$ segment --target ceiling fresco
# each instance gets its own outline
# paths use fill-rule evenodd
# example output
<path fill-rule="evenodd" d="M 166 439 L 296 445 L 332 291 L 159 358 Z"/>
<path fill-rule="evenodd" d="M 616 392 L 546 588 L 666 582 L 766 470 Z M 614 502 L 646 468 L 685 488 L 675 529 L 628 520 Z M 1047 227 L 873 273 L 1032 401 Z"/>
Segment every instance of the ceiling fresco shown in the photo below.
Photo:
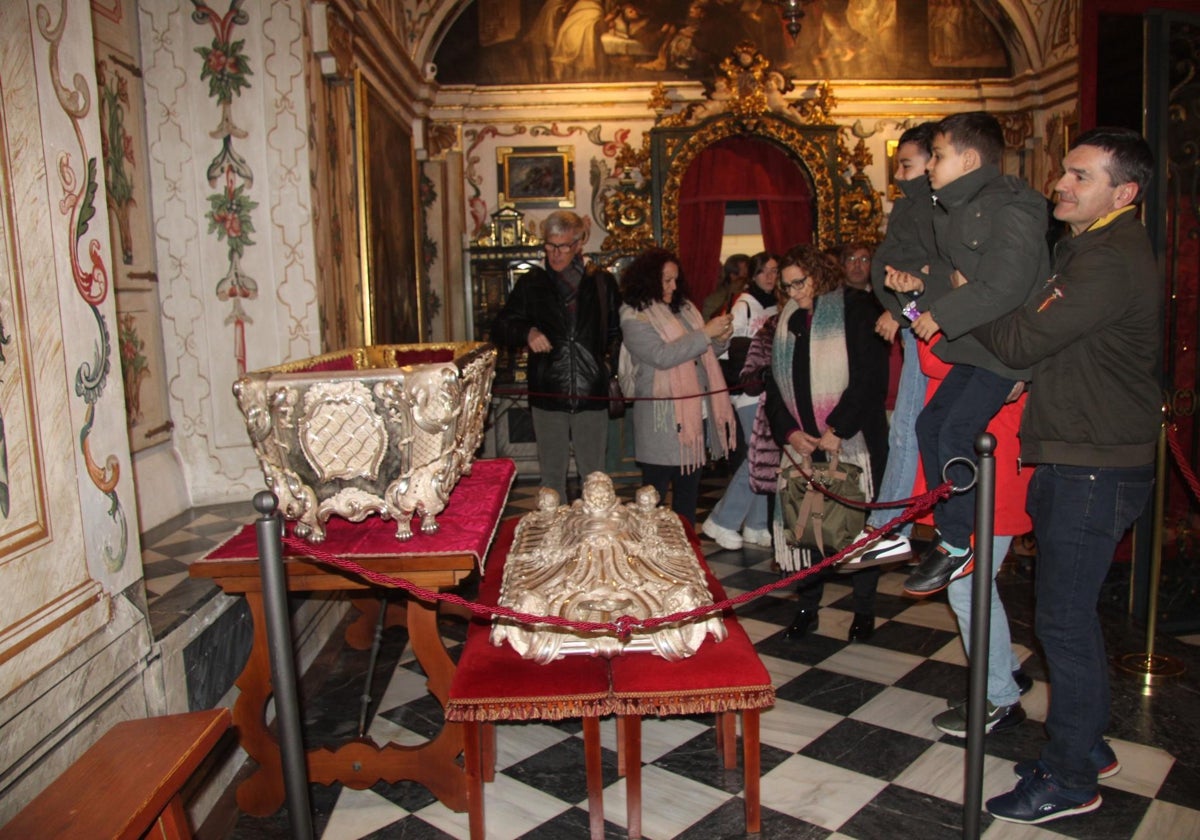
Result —
<path fill-rule="evenodd" d="M 809 6 L 800 34 L 794 41 L 784 28 L 776 6 L 762 0 L 479 0 L 466 6 L 436 52 L 437 79 L 440 84 L 510 85 L 703 79 L 711 77 L 713 67 L 741 40 L 752 40 L 774 65 L 792 78 L 885 79 L 968 79 L 1011 76 L 1012 65 L 999 33 L 973 0 L 818 0 Z"/>

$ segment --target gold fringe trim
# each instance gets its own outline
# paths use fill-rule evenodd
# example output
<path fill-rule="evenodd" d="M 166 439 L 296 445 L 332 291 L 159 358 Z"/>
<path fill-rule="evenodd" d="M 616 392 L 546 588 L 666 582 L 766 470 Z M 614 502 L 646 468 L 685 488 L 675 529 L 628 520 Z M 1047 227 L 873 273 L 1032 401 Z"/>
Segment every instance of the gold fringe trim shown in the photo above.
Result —
<path fill-rule="evenodd" d="M 733 691 L 706 692 L 701 690 L 691 692 L 680 692 L 669 695 L 658 693 L 625 694 L 615 697 L 613 712 L 622 715 L 652 715 L 656 716 L 683 715 L 736 711 L 752 708 L 765 708 L 775 705 L 775 688 L 768 686 Z"/>
<path fill-rule="evenodd" d="M 598 717 L 613 714 L 615 710 L 612 696 L 607 692 L 599 692 L 589 695 L 579 695 L 568 698 L 556 697 L 453 699 L 446 704 L 445 717 L 448 721 L 461 722 L 489 722 L 543 720 L 557 720 L 586 717 Z"/>

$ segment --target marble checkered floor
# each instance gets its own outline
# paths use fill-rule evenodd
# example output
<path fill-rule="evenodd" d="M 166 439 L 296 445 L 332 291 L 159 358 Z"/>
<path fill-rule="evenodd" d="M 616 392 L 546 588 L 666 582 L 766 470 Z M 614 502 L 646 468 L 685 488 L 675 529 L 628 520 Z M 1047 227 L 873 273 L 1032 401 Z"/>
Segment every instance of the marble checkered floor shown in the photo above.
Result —
<path fill-rule="evenodd" d="M 929 719 L 967 688 L 965 660 L 945 598 L 917 602 L 901 596 L 902 571 L 883 574 L 877 600 L 877 632 L 868 643 L 847 643 L 850 608 L 849 587 L 836 580 L 826 586 L 818 632 L 799 642 L 782 637 L 795 609 L 790 591 L 781 591 L 740 607 L 738 614 L 777 686 L 777 704 L 761 717 L 763 836 L 773 838 L 923 838 L 960 838 L 965 742 L 939 733 Z M 1123 765 L 1122 773 L 1101 783 L 1104 805 L 1098 812 L 1031 828 L 983 819 L 983 836 L 991 840 L 1200 838 L 1200 646 L 1162 635 L 1156 651 L 1177 656 L 1189 664 L 1187 675 L 1143 697 L 1133 679 L 1113 675 L 1113 722 L 1108 735 Z M 576 838 L 588 836 L 581 728 L 576 720 L 557 724 L 516 724 L 499 726 L 497 780 L 486 787 L 488 838 Z M 719 769 L 710 717 L 646 720 L 643 751 L 643 834 L 650 840 L 720 838 L 744 835 L 741 773 Z M 314 785 L 311 790 L 316 835 L 324 840 L 468 837 L 466 814 L 451 813 L 418 784 L 400 783 L 361 791 Z M 1037 681 L 1022 701 L 1030 719 L 1014 730 L 987 736 L 984 798 L 1011 788 L 1013 762 L 1037 754 L 1049 689 L 1031 636 L 1032 590 L 1028 570 L 1010 558 L 1001 574 L 1001 586 L 1024 667 Z M 402 628 L 391 628 L 375 670 L 370 735 L 378 741 L 418 743 L 438 731 L 441 707 L 429 697 Z M 334 640 L 305 680 L 306 733 L 313 744 L 345 738 L 355 730 L 368 654 L 345 649 Z M 768 552 L 751 548 L 729 553 L 704 540 L 709 563 L 732 595 L 777 579 Z M 615 727 L 603 722 L 606 836 L 624 838 L 624 786 L 616 772 Z M 1116 596 L 1103 610 L 1110 654 L 1142 650 L 1143 633 L 1127 623 Z M 265 819 L 241 815 L 229 836 L 238 840 L 290 836 L 285 811 Z M 217 520 L 231 512 L 202 510 L 185 523 L 201 533 L 175 540 L 189 550 L 213 536 Z M 533 487 L 518 485 L 510 498 L 509 515 L 532 508 Z M 462 622 L 446 620 L 442 633 L 453 656 L 466 634 Z M 703 511 L 719 497 L 723 479 L 706 479 Z M 151 598 L 151 610 L 171 597 L 170 588 Z M 231 519 L 248 522 L 250 516 L 235 512 Z M 187 598 L 166 601 L 176 610 Z"/>

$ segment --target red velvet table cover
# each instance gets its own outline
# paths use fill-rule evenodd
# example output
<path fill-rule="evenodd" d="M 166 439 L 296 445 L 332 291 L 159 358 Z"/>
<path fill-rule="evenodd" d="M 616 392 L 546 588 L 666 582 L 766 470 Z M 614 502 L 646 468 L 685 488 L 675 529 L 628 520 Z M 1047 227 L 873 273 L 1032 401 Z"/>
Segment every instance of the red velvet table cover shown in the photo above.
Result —
<path fill-rule="evenodd" d="M 374 514 L 357 523 L 335 516 L 328 523 L 326 540 L 315 547 L 336 556 L 355 558 L 473 554 L 481 568 L 494 536 L 516 472 L 515 465 L 511 459 L 488 459 L 474 461 L 469 475 L 464 475 L 451 493 L 444 511 L 436 517 L 440 528 L 436 534 L 426 534 L 415 528 L 412 539 L 401 541 L 395 537 L 395 523 Z M 255 527 L 252 522 L 196 562 L 258 559 L 258 551 Z M 304 552 L 284 545 L 285 556 L 302 557 Z M 286 534 L 294 535 L 295 522 L 286 522 Z"/>
<path fill-rule="evenodd" d="M 769 675 L 733 612 L 726 612 L 725 621 L 729 636 L 720 643 L 707 639 L 695 656 L 671 663 L 651 653 L 629 653 L 609 659 L 573 654 L 543 665 L 522 658 L 507 644 L 493 646 L 490 641 L 491 621 L 474 617 L 454 678 L 445 712 L 447 720 L 460 721 L 547 720 L 612 714 L 661 715 L 717 712 L 772 706 L 775 695 Z M 502 522 L 479 593 L 480 604 L 497 603 L 504 565 L 519 517 Z M 715 600 L 723 600 L 725 593 L 705 563 L 695 533 L 684 524 Z"/>

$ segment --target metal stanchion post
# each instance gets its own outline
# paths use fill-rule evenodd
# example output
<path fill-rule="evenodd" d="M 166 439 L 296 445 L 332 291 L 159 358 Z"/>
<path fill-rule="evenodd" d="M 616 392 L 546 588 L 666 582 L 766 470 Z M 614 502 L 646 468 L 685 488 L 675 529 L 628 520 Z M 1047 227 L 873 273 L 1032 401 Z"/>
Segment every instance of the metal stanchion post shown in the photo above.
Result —
<path fill-rule="evenodd" d="M 299 840 L 313 840 L 313 830 L 308 788 L 306 758 L 303 742 L 285 574 L 282 555 L 282 520 L 276 513 L 277 499 L 273 493 L 264 491 L 255 495 L 253 503 L 261 515 L 255 522 L 261 574 L 273 693 L 279 735 L 286 800 L 294 839 Z"/>
<path fill-rule="evenodd" d="M 1160 431 L 1156 458 L 1151 555 L 1147 612 L 1146 649 L 1144 653 L 1132 653 L 1121 656 L 1116 663 L 1118 669 L 1141 679 L 1144 693 L 1156 682 L 1183 674 L 1187 669 L 1178 658 L 1155 653 L 1158 597 L 1161 573 L 1165 508 L 1165 490 L 1167 479 L 1167 421 L 1165 415 Z"/>
<path fill-rule="evenodd" d="M 975 553 L 972 591 L 968 704 L 967 709 L 967 767 L 964 797 L 963 836 L 966 840 L 977 840 L 980 835 L 985 727 L 986 717 L 988 658 L 990 629 L 996 470 L 994 453 L 997 440 L 986 432 L 976 437 L 975 448 L 979 457 L 976 478 L 976 506 Z"/>

